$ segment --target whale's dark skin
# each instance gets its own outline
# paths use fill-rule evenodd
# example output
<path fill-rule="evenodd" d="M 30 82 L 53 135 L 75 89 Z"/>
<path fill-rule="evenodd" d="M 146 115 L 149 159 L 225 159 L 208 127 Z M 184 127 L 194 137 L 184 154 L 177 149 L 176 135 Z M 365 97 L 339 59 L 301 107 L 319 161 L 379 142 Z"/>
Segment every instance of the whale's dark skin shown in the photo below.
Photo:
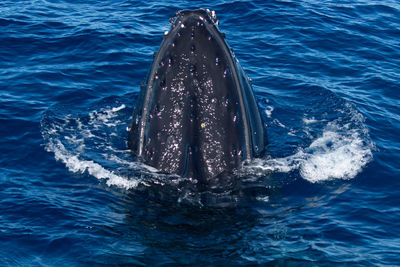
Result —
<path fill-rule="evenodd" d="M 242 162 L 258 156 L 262 153 L 266 145 L 265 129 L 248 78 L 218 29 L 215 13 L 206 10 L 178 11 L 175 18 L 171 19 L 172 25 L 170 31 L 165 33 L 160 49 L 155 54 L 153 63 L 143 86 L 135 108 L 129 136 L 128 145 L 140 161 L 156 168 L 161 172 L 193 178 L 205 182 L 224 172 L 229 172 L 240 166 Z"/>

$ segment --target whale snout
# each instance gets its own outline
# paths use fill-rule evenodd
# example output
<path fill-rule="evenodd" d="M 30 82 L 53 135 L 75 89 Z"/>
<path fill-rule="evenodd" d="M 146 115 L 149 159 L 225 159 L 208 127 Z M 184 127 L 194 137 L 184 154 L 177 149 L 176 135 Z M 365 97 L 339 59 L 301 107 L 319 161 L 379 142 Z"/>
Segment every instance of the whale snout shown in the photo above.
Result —
<path fill-rule="evenodd" d="M 147 164 L 157 168 L 162 172 L 178 174 L 185 177 L 193 177 L 199 180 L 207 180 L 223 172 L 237 168 L 243 160 L 250 159 L 258 153 L 254 148 L 263 147 L 264 131 L 258 109 L 248 80 L 239 63 L 235 59 L 222 34 L 218 31 L 215 13 L 208 10 L 196 10 L 194 11 L 178 11 L 172 23 L 171 29 L 165 34 L 160 48 L 156 54 L 145 85 L 142 89 L 140 100 L 136 107 L 129 142 L 131 149 Z"/>

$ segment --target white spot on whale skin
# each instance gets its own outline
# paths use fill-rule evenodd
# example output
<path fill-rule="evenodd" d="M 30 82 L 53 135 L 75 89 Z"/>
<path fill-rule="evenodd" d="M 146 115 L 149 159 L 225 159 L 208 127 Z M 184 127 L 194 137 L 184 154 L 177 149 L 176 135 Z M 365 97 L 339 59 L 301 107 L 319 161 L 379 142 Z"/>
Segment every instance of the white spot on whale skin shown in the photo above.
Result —
<path fill-rule="evenodd" d="M 216 19 L 216 14 L 214 10 L 212 12 L 211 10 L 211 15 L 213 19 Z"/>

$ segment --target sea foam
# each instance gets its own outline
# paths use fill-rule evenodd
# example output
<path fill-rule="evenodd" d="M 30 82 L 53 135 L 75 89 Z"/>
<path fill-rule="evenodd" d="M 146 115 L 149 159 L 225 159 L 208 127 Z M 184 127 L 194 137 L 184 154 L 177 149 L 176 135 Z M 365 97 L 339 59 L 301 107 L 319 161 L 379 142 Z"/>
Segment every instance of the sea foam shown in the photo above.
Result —
<path fill-rule="evenodd" d="M 351 110 L 351 118 L 349 122 L 343 124 L 343 119 L 339 118 L 327 123 L 323 129 L 321 134 L 312 140 L 309 146 L 305 147 L 299 147 L 295 154 L 284 157 L 259 159 L 254 160 L 250 165 L 243 166 L 252 172 L 262 176 L 273 172 L 278 172 L 287 173 L 296 170 L 298 170 L 302 178 L 312 183 L 325 181 L 335 179 L 353 179 L 372 159 L 372 152 L 374 148 L 373 144 L 369 139 L 367 130 L 363 123 L 363 116 L 354 110 Z M 307 119 L 304 123 L 308 125 L 317 122 L 313 117 L 312 122 Z M 293 134 L 288 131 L 288 135 Z"/>

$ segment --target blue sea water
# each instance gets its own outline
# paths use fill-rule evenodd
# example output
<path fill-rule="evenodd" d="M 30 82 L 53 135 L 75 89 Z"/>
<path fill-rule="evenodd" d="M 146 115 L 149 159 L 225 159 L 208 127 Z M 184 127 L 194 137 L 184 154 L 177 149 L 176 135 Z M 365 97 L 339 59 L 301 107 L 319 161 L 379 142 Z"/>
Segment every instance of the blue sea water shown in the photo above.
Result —
<path fill-rule="evenodd" d="M 400 2 L 392 0 L 296 1 L 285 0 L 261 1 L 82 1 L 66 0 L 11 1 L 5 0 L 0 3 L 0 245 L 0 262 L 2 266 L 159 265 L 308 265 L 315 266 L 336 265 L 400 265 Z M 267 156 L 243 167 L 232 183 L 199 190 L 190 180 L 154 174 L 152 169 L 133 161 L 126 144 L 127 130 L 142 81 L 175 11 L 200 7 L 214 9 L 221 23 L 219 27 L 252 81 L 255 92 L 267 129 L 269 142 Z"/>

